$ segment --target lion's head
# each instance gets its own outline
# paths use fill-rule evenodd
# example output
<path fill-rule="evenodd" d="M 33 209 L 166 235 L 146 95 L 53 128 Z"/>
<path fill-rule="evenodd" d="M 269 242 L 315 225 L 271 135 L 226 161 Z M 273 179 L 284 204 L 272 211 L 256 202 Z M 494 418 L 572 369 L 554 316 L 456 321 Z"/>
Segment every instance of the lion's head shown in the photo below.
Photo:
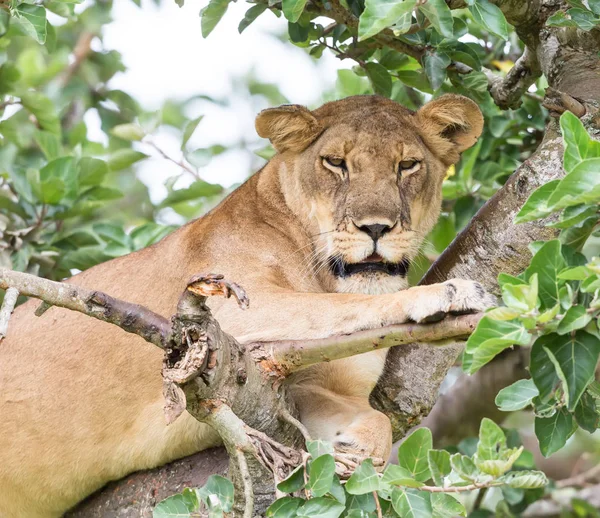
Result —
<path fill-rule="evenodd" d="M 425 236 L 433 227 L 440 213 L 442 184 L 447 168 L 458 161 L 461 152 L 475 144 L 482 130 L 483 117 L 476 103 L 462 96 L 444 95 L 414 112 L 388 99 L 377 96 L 356 96 L 328 103 L 313 112 L 299 105 L 287 105 L 262 111 L 257 117 L 256 127 L 260 136 L 269 138 L 278 152 L 279 175 L 286 202 L 301 219 L 312 238 L 314 270 L 328 279 L 332 291 L 379 293 L 396 291 L 407 286 L 406 273 Z"/>

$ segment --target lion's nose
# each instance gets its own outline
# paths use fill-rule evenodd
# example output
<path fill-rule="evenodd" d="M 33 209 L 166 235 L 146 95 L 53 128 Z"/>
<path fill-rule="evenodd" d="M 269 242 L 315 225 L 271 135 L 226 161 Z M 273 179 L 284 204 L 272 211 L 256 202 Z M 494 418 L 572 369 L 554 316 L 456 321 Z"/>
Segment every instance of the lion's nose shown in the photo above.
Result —
<path fill-rule="evenodd" d="M 384 224 L 371 224 L 367 225 L 364 225 L 357 227 L 368 235 L 375 241 L 381 238 L 381 237 L 392 229 L 392 226 Z"/>

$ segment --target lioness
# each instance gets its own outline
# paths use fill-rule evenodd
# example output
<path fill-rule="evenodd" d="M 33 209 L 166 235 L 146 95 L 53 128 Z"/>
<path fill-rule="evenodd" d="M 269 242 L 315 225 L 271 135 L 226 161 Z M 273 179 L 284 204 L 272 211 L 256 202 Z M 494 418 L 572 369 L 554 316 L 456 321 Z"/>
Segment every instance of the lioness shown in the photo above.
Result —
<path fill-rule="evenodd" d="M 475 103 L 461 96 L 445 95 L 428 103 L 416 113 L 380 96 L 358 96 L 331 102 L 314 111 L 292 104 L 262 111 L 255 122 L 259 135 L 270 139 L 278 154 L 261 170 L 204 217 L 191 222 L 153 246 L 97 266 L 76 276 L 71 282 L 144 305 L 165 316 L 172 315 L 187 280 L 196 272 L 216 272 L 241 283 L 252 301 L 249 311 L 240 311 L 233 302 L 215 299 L 208 301 L 222 327 L 241 342 L 311 339 L 410 321 L 420 322 L 447 312 L 485 309 L 490 299 L 478 283 L 455 279 L 438 285 L 407 288 L 406 273 L 424 238 L 436 222 L 441 207 L 441 187 L 445 171 L 481 135 L 483 118 Z M 51 308 L 40 319 L 33 315 L 37 300 L 19 307 L 11 319 L 8 337 L 0 348 L 0 514 L 1 518 L 56 517 L 108 482 L 142 469 L 151 468 L 217 444 L 219 440 L 213 431 L 186 414 L 167 428 L 163 412 L 160 350 L 116 327 L 65 309 Z M 368 397 L 384 367 L 385 350 L 316 366 L 294 381 L 301 420 L 313 435 L 332 442 L 342 450 L 386 459 L 391 446 L 391 426 L 386 416 L 370 407 Z"/>

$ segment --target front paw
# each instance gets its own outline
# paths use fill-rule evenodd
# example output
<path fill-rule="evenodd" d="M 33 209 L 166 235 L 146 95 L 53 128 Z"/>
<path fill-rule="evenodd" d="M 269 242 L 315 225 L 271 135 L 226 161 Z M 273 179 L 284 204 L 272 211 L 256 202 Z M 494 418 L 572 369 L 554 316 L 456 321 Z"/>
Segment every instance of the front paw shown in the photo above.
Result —
<path fill-rule="evenodd" d="M 422 291 L 412 299 L 410 310 L 408 314 L 409 319 L 418 323 L 423 323 L 439 321 L 448 314 L 461 314 L 478 312 L 497 305 L 496 298 L 487 292 L 479 282 L 460 279 L 452 279 L 442 283 L 416 288 Z"/>

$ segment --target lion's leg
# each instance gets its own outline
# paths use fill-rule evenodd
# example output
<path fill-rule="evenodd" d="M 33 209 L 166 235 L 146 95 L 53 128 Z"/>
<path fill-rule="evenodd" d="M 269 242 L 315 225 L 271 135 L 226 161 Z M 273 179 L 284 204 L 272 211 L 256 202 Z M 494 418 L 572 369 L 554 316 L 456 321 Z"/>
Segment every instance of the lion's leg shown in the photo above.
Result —
<path fill-rule="evenodd" d="M 361 457 L 374 457 L 384 460 L 388 458 L 392 443 L 392 430 L 388 417 L 370 406 L 369 396 L 382 370 L 385 359 L 385 351 L 375 351 L 369 353 L 312 367 L 294 377 L 291 381 L 291 390 L 298 407 L 301 420 L 313 437 L 331 442 L 337 451 L 355 454 Z"/>
<path fill-rule="evenodd" d="M 250 308 L 242 312 L 233 304 L 221 304 L 214 315 L 225 331 L 232 335 L 241 343 L 322 338 L 334 335 L 351 333 L 360 330 L 377 328 L 387 325 L 404 323 L 410 321 L 425 322 L 432 318 L 439 319 L 449 312 L 482 311 L 495 302 L 477 282 L 456 279 L 427 286 L 419 286 L 391 294 L 374 295 L 342 293 L 305 293 L 286 291 L 276 287 L 262 291 L 249 288 Z"/>

